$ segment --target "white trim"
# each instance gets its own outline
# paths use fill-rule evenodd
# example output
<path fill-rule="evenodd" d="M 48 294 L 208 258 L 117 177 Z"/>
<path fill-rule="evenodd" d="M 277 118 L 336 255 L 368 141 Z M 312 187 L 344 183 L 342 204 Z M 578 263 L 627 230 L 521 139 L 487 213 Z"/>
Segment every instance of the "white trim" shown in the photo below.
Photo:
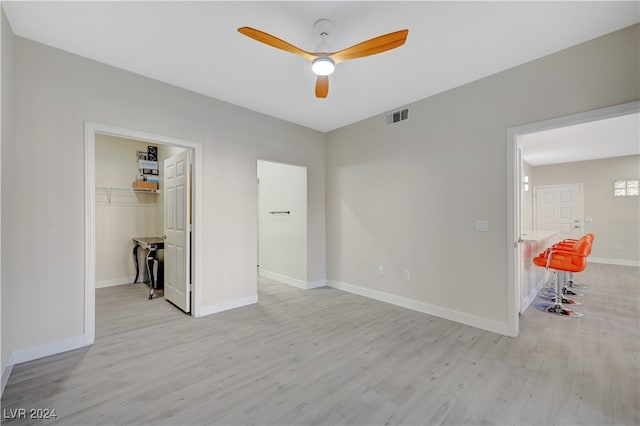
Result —
<path fill-rule="evenodd" d="M 261 268 L 259 272 L 260 275 L 266 278 L 272 279 L 301 289 L 306 289 L 306 281 L 284 275 L 274 272 L 266 270 Z"/>
<path fill-rule="evenodd" d="M 313 289 L 317 288 L 326 287 L 327 285 L 327 281 L 325 280 L 317 280 L 319 281 L 307 282 L 306 285 L 306 289 Z"/>
<path fill-rule="evenodd" d="M 309 282 L 295 278 L 276 273 L 268 270 L 260 269 L 260 275 L 266 278 L 272 279 L 301 289 L 311 289 L 326 286 L 326 281 L 322 280 L 321 281 Z"/>
<path fill-rule="evenodd" d="M 604 108 L 528 124 L 506 129 L 507 198 L 507 292 L 509 335 L 517 336 L 519 332 L 519 312 L 517 300 L 516 288 L 518 281 L 516 262 L 518 258 L 517 251 L 518 249 L 516 223 L 519 219 L 516 215 L 515 201 L 520 190 L 519 178 L 516 180 L 517 162 L 517 139 L 520 135 L 604 119 L 617 117 L 634 113 L 640 112 L 640 101 L 631 102 Z"/>
<path fill-rule="evenodd" d="M 520 181 L 521 166 L 518 161 L 517 138 L 518 135 L 515 129 L 507 129 L 506 144 L 507 194 L 507 281 L 507 317 L 508 331 L 507 335 L 514 337 L 519 336 L 519 325 L 521 305 L 519 292 L 521 292 L 521 269 L 519 264 L 520 260 L 520 249 L 518 241 L 518 229 L 520 209 L 516 204 L 516 200 L 519 200 L 521 188 Z"/>
<path fill-rule="evenodd" d="M 246 306 L 258 303 L 258 295 L 251 296 L 242 298 L 228 301 L 223 303 L 208 306 L 204 306 L 200 308 L 198 317 L 205 316 L 229 310 Z"/>
<path fill-rule="evenodd" d="M 640 267 L 640 261 L 636 260 L 612 259 L 608 258 L 588 257 L 588 262 L 598 263 L 603 264 L 607 264 L 623 266 L 627 266 Z"/>
<path fill-rule="evenodd" d="M 1 382 L 0 395 L 4 392 L 5 387 L 8 381 L 14 365 L 57 354 L 81 348 L 86 346 L 87 339 L 85 335 L 65 339 L 38 345 L 13 351 L 8 357 L 7 364 L 3 369 Z"/>
<path fill-rule="evenodd" d="M 13 367 L 13 365 L 8 365 L 3 369 L 0 390 L 0 395 L 1 397 L 3 393 L 12 371 Z"/>
<path fill-rule="evenodd" d="M 95 271 L 96 267 L 95 262 L 95 135 L 99 126 L 92 123 L 85 122 L 85 222 L 85 245 L 84 249 L 85 263 L 85 279 L 84 334 L 86 339 L 85 344 L 90 345 L 94 343 L 95 339 Z"/>
<path fill-rule="evenodd" d="M 95 134 L 101 134 L 144 141 L 154 143 L 179 146 L 193 150 L 193 185 L 192 192 L 194 196 L 192 233 L 194 240 L 194 251 L 192 259 L 193 269 L 192 295 L 193 299 L 192 313 L 193 317 L 202 316 L 199 312 L 202 307 L 201 294 L 202 236 L 201 228 L 202 218 L 201 206 L 202 202 L 202 169 L 201 165 L 202 149 L 200 143 L 102 124 L 85 121 L 85 266 L 85 335 L 86 345 L 92 344 L 95 339 L 95 290 L 96 286 L 95 277 Z"/>
<path fill-rule="evenodd" d="M 110 287 L 127 284 L 132 284 L 132 278 L 130 277 L 121 277 L 123 278 L 119 278 L 97 281 L 95 283 L 95 288 L 103 288 Z"/>
<path fill-rule="evenodd" d="M 84 335 L 80 335 L 62 340 L 51 342 L 30 347 L 16 350 L 12 352 L 9 358 L 8 364 L 15 365 L 25 362 L 81 348 L 86 346 L 86 338 Z"/>
<path fill-rule="evenodd" d="M 395 305 L 416 311 L 446 319 L 492 332 L 504 335 L 509 335 L 508 324 L 445 308 L 379 291 L 370 289 L 355 285 L 336 281 L 328 280 L 327 285 L 333 288 Z"/>

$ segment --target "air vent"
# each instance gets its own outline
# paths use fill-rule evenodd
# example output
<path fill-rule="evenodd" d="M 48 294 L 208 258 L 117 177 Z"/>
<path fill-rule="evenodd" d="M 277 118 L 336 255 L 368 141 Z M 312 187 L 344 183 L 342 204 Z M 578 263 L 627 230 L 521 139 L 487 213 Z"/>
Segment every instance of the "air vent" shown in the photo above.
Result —
<path fill-rule="evenodd" d="M 386 115 L 386 124 L 389 125 L 394 124 L 398 122 L 403 121 L 408 119 L 408 109 L 404 109 L 402 110 L 396 111 Z"/>

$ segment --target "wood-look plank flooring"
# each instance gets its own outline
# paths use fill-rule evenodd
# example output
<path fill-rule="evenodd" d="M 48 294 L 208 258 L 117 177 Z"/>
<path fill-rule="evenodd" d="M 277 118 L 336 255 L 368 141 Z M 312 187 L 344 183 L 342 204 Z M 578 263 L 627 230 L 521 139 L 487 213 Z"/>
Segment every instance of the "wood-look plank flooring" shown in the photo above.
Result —
<path fill-rule="evenodd" d="M 6 424 L 123 425 L 239 425 L 385 425 L 574 424 L 585 425 L 640 424 L 639 299 L 639 268 L 592 264 L 576 280 L 591 285 L 584 292 L 583 319 L 561 318 L 538 312 L 532 305 L 522 317 L 520 338 L 509 338 L 330 288 L 301 290 L 270 280 L 260 280 L 258 304 L 193 320 L 161 298 L 147 301 L 145 287 L 139 284 L 100 289 L 96 291 L 96 342 L 92 347 L 18 365 L 14 369 L 2 398 L 3 411 L 19 408 L 55 408 L 58 418 L 48 421 L 2 419 Z"/>

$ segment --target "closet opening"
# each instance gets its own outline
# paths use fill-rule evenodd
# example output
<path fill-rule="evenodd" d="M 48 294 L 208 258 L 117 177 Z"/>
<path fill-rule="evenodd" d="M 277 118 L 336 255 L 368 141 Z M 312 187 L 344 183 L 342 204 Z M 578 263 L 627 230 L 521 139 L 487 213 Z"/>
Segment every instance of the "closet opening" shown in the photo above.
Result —
<path fill-rule="evenodd" d="M 197 316 L 200 305 L 200 238 L 199 233 L 200 145 L 192 142 L 91 123 L 85 123 L 85 188 L 86 192 L 85 293 L 85 333 L 88 345 L 95 339 L 95 289 L 117 286 L 118 294 L 134 295 L 146 299 L 152 304 L 163 298 L 176 308 L 192 316 Z"/>

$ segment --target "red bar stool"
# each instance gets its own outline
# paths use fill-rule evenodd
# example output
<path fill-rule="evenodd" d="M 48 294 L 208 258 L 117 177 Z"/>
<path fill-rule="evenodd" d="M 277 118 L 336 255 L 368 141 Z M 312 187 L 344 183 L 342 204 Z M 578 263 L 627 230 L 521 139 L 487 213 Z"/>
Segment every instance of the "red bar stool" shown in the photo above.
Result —
<path fill-rule="evenodd" d="M 575 284 L 573 277 L 573 272 L 569 272 L 569 276 L 568 280 L 564 283 L 563 288 L 563 293 L 567 294 L 571 294 L 572 289 L 585 289 L 589 286 L 580 284 Z M 593 233 L 589 233 L 584 236 L 589 240 L 590 244 L 588 249 L 587 256 L 591 255 L 591 249 L 595 236 Z M 564 241 L 571 242 L 575 242 L 579 240 L 573 240 L 569 239 Z M 564 292 L 566 288 L 566 293 Z"/>
<path fill-rule="evenodd" d="M 555 270 L 555 294 L 549 298 L 549 302 L 543 302 L 536 305 L 537 309 L 550 313 L 563 316 L 576 317 L 583 315 L 563 306 L 563 304 L 578 304 L 574 301 L 563 297 L 560 281 L 559 274 L 569 272 L 582 272 L 586 267 L 586 262 L 587 252 L 590 251 L 591 241 L 583 236 L 580 240 L 576 241 L 572 248 L 564 247 L 557 247 L 549 249 L 535 257 L 532 261 L 538 266 Z"/>
<path fill-rule="evenodd" d="M 572 289 L 583 289 L 588 288 L 588 286 L 575 284 L 573 278 L 573 272 L 569 272 L 568 275 L 569 275 L 568 279 L 562 281 L 562 292 L 564 295 L 575 296 L 583 296 L 583 294 L 577 293 Z M 581 240 L 577 239 L 566 239 L 554 245 L 553 248 L 557 248 L 563 250 L 571 250 L 575 248 L 575 244 Z M 593 233 L 589 233 L 582 236 L 590 243 L 586 253 L 587 258 L 591 254 L 591 250 L 592 246 L 595 236 Z"/>

